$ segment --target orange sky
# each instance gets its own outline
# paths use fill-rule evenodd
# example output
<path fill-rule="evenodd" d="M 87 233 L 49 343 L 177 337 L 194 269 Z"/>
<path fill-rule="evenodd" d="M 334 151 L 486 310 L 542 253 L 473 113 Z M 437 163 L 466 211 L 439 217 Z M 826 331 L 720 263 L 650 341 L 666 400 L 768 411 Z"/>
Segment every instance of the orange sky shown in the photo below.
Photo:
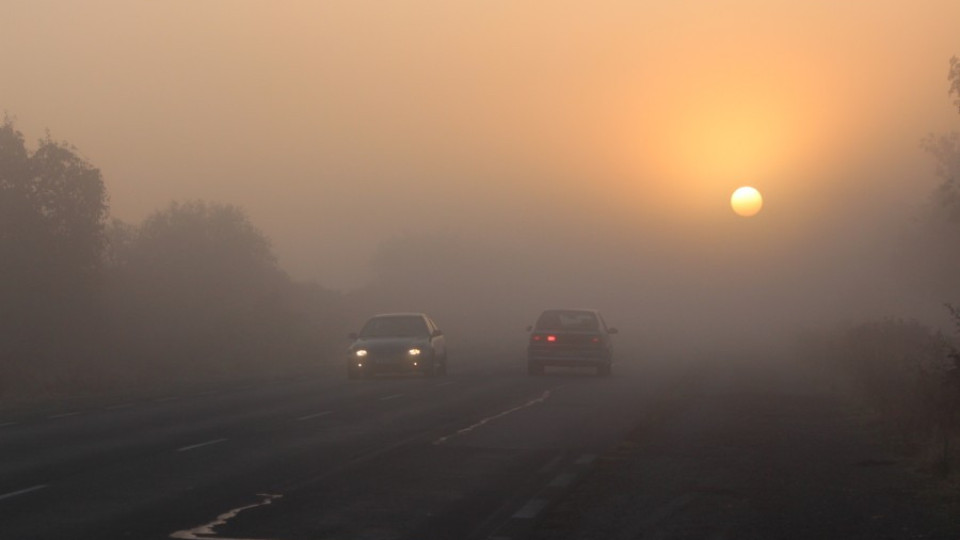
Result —
<path fill-rule="evenodd" d="M 960 52 L 960 3 L 955 0 L 881 0 L 870 2 L 733 0 L 729 1 L 614 2 L 266 1 L 62 2 L 0 0 L 0 104 L 31 140 L 48 130 L 78 147 L 105 174 L 114 216 L 134 222 L 172 200 L 201 199 L 240 204 L 274 241 L 283 265 L 297 277 L 316 278 L 337 288 L 362 284 L 367 260 L 377 241 L 399 232 L 443 231 L 523 244 L 565 225 L 560 216 L 581 210 L 594 217 L 590 225 L 621 240 L 662 233 L 664 242 L 680 243 L 730 230 L 729 193 L 740 184 L 752 184 L 764 193 L 766 227 L 777 234 L 755 242 L 783 245 L 837 224 L 919 202 L 933 182 L 916 142 L 926 133 L 954 128 L 958 122 L 946 93 L 947 59 Z"/>

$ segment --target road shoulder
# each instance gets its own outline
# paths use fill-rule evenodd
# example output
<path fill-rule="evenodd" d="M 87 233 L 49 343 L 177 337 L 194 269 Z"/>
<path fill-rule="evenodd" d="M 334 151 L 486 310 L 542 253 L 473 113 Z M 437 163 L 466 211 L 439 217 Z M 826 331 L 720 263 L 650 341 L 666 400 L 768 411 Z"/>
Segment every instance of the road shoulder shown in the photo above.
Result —
<path fill-rule="evenodd" d="M 889 452 L 870 423 L 854 415 L 842 401 L 831 396 L 805 393 L 738 391 L 665 398 L 632 433 L 599 460 L 595 471 L 544 517 L 533 537 L 537 540 L 564 540 L 666 538 L 795 538 L 799 539 L 960 538 L 960 525 L 955 502 L 944 496 L 944 490 L 931 489 L 932 478 L 915 470 L 910 460 Z"/>

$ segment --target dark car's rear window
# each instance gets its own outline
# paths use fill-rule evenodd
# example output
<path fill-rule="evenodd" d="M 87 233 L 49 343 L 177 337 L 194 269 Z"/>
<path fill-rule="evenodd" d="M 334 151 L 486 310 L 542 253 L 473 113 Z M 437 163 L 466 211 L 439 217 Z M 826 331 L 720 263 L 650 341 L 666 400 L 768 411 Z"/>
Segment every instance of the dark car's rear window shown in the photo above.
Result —
<path fill-rule="evenodd" d="M 542 313 L 536 324 L 536 329 L 540 330 L 567 331 L 595 331 L 599 330 L 599 322 L 594 312 L 584 311 L 550 310 Z"/>
<path fill-rule="evenodd" d="M 387 337 L 411 337 L 429 335 L 427 327 L 422 317 L 414 316 L 386 316 L 372 318 L 366 323 L 360 333 L 360 337 L 366 338 Z"/>

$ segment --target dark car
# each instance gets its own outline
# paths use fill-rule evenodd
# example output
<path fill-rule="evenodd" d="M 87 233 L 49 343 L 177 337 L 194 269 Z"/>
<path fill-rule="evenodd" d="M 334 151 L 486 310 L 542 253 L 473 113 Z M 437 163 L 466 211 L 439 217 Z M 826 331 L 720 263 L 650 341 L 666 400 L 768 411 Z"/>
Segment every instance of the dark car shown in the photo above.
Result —
<path fill-rule="evenodd" d="M 617 333 L 617 329 L 607 326 L 603 318 L 597 310 L 587 309 L 552 309 L 542 312 L 534 326 L 527 328 L 531 333 L 528 348 L 528 374 L 533 375 L 542 375 L 546 366 L 581 367 L 595 367 L 598 375 L 608 375 L 612 374 L 613 352 L 610 335 Z"/>
<path fill-rule="evenodd" d="M 349 378 L 354 379 L 373 375 L 379 373 L 396 373 L 413 372 L 422 373 L 428 376 L 447 375 L 447 357 L 444 337 L 442 332 L 431 318 L 421 313 L 394 313 L 377 315 L 368 320 L 358 334 L 350 334 L 350 338 L 354 340 L 347 351 L 347 372 Z"/>

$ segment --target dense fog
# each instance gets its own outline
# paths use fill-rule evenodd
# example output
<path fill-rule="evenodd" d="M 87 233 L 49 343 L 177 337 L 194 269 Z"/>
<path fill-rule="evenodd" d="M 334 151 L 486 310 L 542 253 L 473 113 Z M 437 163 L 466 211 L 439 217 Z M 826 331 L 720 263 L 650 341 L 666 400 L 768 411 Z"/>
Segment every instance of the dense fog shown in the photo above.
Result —
<path fill-rule="evenodd" d="M 742 0 L 721 6 L 706 2 L 562 4 L 544 8 L 507 3 L 217 2 L 122 3 L 11 2 L 0 24 L 0 106 L 7 114 L 0 155 L 3 232 L 5 391 L 94 387 L 229 374 L 294 371 L 338 362 L 345 335 L 378 311 L 426 311 L 445 328 L 453 352 L 522 356 L 527 327 L 544 307 L 597 307 L 619 331 L 626 360 L 783 352 L 807 334 L 886 318 L 915 320 L 934 329 L 952 330 L 945 303 L 960 301 L 953 217 L 957 140 L 937 139 L 960 123 L 948 77 L 960 5 L 951 0 L 918 4 L 889 0 L 863 8 L 820 2 L 784 5 Z M 730 211 L 729 196 L 741 184 L 759 188 L 766 204 L 757 216 L 745 219 Z"/>

